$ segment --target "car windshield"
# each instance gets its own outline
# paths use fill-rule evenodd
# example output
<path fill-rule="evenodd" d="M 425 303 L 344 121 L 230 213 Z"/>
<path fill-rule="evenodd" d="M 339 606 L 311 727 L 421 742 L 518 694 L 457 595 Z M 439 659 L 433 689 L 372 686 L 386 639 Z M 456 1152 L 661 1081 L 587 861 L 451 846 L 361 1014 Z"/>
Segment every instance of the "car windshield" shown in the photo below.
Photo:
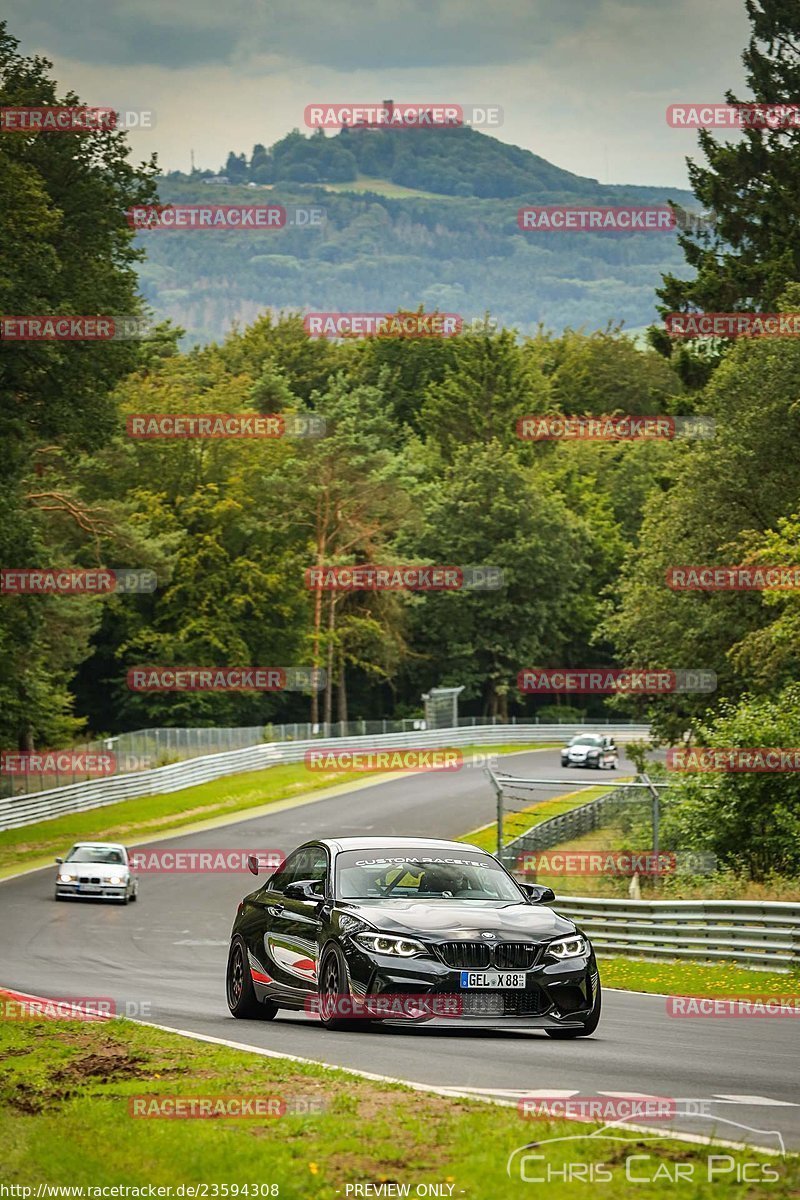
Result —
<path fill-rule="evenodd" d="M 106 847 L 76 846 L 71 849 L 65 861 L 72 862 L 107 864 L 124 864 L 124 859 L 122 852 L 118 849 Z"/>
<path fill-rule="evenodd" d="M 601 744 L 602 740 L 599 736 L 593 735 L 585 735 L 574 738 L 569 745 L 587 745 L 596 746 Z"/>
<path fill-rule="evenodd" d="M 381 851 L 363 850 L 342 852 L 336 859 L 336 896 L 345 900 L 418 898 L 422 900 L 497 901 L 521 902 L 524 898 L 517 886 L 501 866 L 488 856 L 478 852 L 466 850 L 462 853 L 417 848 L 387 847 Z"/>

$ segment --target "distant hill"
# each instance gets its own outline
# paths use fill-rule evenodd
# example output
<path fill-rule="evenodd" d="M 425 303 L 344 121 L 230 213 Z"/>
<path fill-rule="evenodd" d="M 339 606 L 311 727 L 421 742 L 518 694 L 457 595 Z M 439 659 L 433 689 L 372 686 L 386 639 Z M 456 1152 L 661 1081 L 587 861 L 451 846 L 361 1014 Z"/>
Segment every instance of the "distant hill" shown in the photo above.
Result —
<path fill-rule="evenodd" d="M 692 209 L 692 194 L 676 189 L 604 184 L 563 170 L 532 153 L 468 129 L 434 131 L 349 131 L 334 137 L 290 133 L 269 150 L 256 146 L 250 157 L 230 155 L 225 168 L 227 183 L 207 172 L 168 175 L 159 182 L 162 201 L 187 203 L 315 205 L 327 210 L 324 226 L 264 232 L 158 232 L 139 235 L 148 257 L 140 269 L 142 290 L 160 320 L 167 316 L 186 329 L 189 344 L 220 339 L 234 321 L 245 325 L 265 310 L 395 311 L 398 307 L 456 312 L 468 319 L 490 313 L 499 323 L 532 334 L 540 324 L 557 332 L 566 327 L 593 329 L 620 322 L 639 329 L 655 319 L 654 292 L 663 272 L 684 269 L 674 232 L 636 233 L 520 231 L 517 212 L 523 203 L 655 204 L 670 199 Z M 312 167 L 318 179 L 287 179 L 308 174 Z"/>
<path fill-rule="evenodd" d="M 296 129 L 268 149 L 256 144 L 249 159 L 243 154 L 230 153 L 223 173 L 232 183 L 343 184 L 366 176 L 424 192 L 449 196 L 503 199 L 521 197 L 535 203 L 556 203 L 577 200 L 613 203 L 623 197 L 631 202 L 652 202 L 666 198 L 666 189 L 633 185 L 613 186 L 561 169 L 538 155 L 464 126 L 438 129 L 344 129 L 333 137 L 318 131 L 306 137 Z M 675 188 L 672 198 L 684 204 L 691 200 L 691 193 Z"/>

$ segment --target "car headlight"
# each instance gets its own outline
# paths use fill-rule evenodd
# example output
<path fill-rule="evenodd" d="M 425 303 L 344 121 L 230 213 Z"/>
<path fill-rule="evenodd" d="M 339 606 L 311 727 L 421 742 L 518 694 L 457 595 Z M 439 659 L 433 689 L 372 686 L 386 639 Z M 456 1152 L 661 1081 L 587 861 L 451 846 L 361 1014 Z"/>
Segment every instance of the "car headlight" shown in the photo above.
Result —
<path fill-rule="evenodd" d="M 425 952 L 425 947 L 419 942 L 409 938 L 370 932 L 357 934 L 353 940 L 361 946 L 374 952 L 402 957 L 411 957 Z"/>
<path fill-rule="evenodd" d="M 108 883 L 111 885 L 122 885 L 125 881 L 124 876 L 119 875 L 109 876 Z"/>
<path fill-rule="evenodd" d="M 58 877 L 58 881 L 66 883 L 68 882 L 72 882 L 75 880 L 75 876 L 69 873 L 59 873 Z"/>
<path fill-rule="evenodd" d="M 562 960 L 586 955 L 589 950 L 587 939 L 581 935 L 573 935 L 567 938 L 550 943 L 547 950 L 548 955 L 558 960 Z"/>

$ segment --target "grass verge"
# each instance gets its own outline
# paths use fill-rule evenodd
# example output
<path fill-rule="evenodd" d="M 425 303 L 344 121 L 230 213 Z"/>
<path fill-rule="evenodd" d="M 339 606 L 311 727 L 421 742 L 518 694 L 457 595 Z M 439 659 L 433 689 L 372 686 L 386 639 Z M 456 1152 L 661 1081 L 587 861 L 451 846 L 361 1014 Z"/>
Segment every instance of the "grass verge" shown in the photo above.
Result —
<path fill-rule="evenodd" d="M 764 1156 L 755 1151 L 725 1151 L 731 1160 L 726 1173 L 708 1180 L 710 1148 L 664 1139 L 646 1142 L 632 1132 L 630 1143 L 586 1141 L 594 1126 L 543 1118 L 521 1119 L 515 1109 L 441 1096 L 359 1078 L 334 1069 L 259 1056 L 199 1042 L 121 1020 L 94 1023 L 29 1020 L 0 1021 L 0 1141 L 4 1149 L 4 1183 L 37 1189 L 38 1185 L 85 1187 L 144 1186 L 217 1185 L 207 1196 L 279 1195 L 284 1200 L 333 1200 L 350 1195 L 403 1195 L 396 1188 L 380 1189 L 379 1184 L 408 1185 L 411 1196 L 420 1185 L 439 1184 L 439 1195 L 481 1200 L 519 1197 L 522 1181 L 505 1173 L 509 1155 L 529 1142 L 574 1135 L 581 1139 L 542 1146 L 534 1174 L 562 1171 L 571 1163 L 603 1164 L 612 1177 L 603 1184 L 603 1196 L 616 1200 L 630 1195 L 625 1158 L 637 1154 L 637 1175 L 656 1179 L 643 1195 L 723 1200 L 742 1195 L 732 1163 L 750 1162 L 752 1173 L 775 1172 L 768 1194 L 778 1200 L 797 1195 L 800 1179 L 798 1160 Z M 293 1112 L 276 1118 L 152 1119 L 130 1115 L 136 1099 L 150 1112 L 154 1103 L 198 1096 L 281 1098 Z M 673 1181 L 679 1164 L 689 1179 Z M 555 1194 L 571 1193 L 562 1183 Z"/>
<path fill-rule="evenodd" d="M 13 872 L 13 868 L 46 865 L 73 842 L 82 839 L 117 841 L 132 844 L 209 820 L 225 818 L 270 804 L 292 799 L 339 786 L 366 782 L 365 771 L 310 771 L 304 763 L 270 766 L 263 770 L 230 776 L 175 792 L 137 798 L 82 812 L 70 814 L 15 829 L 0 831 L 0 878 Z M 532 743 L 527 745 L 469 746 L 460 748 L 465 757 L 481 754 L 505 754 L 551 748 L 559 743 Z"/>
<path fill-rule="evenodd" d="M 604 987 L 644 992 L 711 997 L 731 997 L 754 998 L 765 996 L 789 998 L 800 995 L 800 971 L 786 974 L 758 970 L 734 964 L 688 962 L 682 961 L 653 962 L 624 957 L 600 957 L 600 973 Z"/>

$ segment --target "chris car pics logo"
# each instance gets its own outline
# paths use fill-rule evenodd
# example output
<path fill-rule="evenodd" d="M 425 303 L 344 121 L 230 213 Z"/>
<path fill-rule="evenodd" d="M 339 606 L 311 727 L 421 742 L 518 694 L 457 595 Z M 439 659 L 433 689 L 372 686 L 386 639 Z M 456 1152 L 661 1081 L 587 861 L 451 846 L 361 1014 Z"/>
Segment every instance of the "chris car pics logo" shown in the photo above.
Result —
<path fill-rule="evenodd" d="M 780 1158 L 785 1156 L 785 1143 L 781 1131 L 756 1129 L 719 1115 L 715 1101 L 684 1099 L 674 1101 L 675 1111 L 656 1112 L 655 1119 L 679 1117 L 687 1124 L 696 1123 L 699 1143 L 692 1154 L 677 1155 L 665 1151 L 665 1134 L 636 1126 L 638 1122 L 655 1118 L 635 1113 L 610 1122 L 589 1133 L 535 1140 L 514 1150 L 507 1159 L 506 1169 L 508 1177 L 525 1184 L 571 1184 L 585 1188 L 587 1184 L 651 1185 L 689 1184 L 697 1188 L 720 1181 L 754 1187 L 779 1183 L 785 1170 Z M 718 1139 L 741 1146 L 735 1156 L 725 1146 L 709 1144 Z M 768 1147 L 769 1158 L 757 1151 Z"/>

